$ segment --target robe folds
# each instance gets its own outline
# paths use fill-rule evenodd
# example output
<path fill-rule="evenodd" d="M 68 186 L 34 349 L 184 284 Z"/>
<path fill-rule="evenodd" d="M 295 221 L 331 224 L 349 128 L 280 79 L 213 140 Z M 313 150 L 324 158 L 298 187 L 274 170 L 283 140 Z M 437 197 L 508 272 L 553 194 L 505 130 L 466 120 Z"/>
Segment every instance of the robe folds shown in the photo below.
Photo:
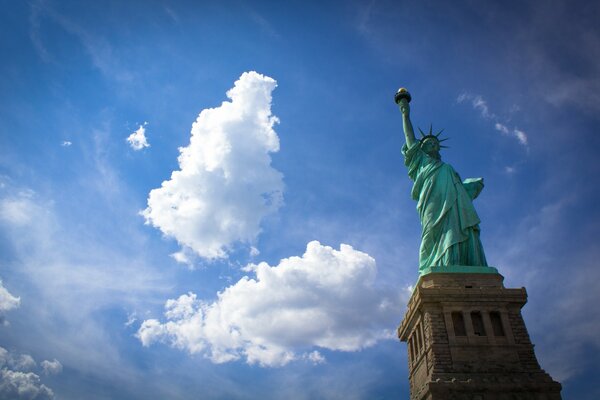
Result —
<path fill-rule="evenodd" d="M 479 226 L 480 220 L 471 201 L 478 196 L 483 187 L 483 182 L 482 178 L 468 179 L 463 182 L 452 166 L 430 156 L 421 150 L 419 142 L 415 142 L 410 148 L 405 144 L 402 149 L 409 176 L 414 183 L 410 196 L 417 201 L 417 210 L 422 224 L 422 237 L 419 256 L 419 271 L 431 267 L 458 266 L 487 266 L 485 255 L 479 237 Z"/>

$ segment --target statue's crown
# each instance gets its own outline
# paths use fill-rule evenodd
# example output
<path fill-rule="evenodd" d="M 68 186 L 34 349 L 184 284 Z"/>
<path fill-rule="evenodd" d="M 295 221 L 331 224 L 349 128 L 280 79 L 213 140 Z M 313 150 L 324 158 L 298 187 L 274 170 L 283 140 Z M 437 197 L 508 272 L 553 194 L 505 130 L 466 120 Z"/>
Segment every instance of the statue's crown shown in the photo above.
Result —
<path fill-rule="evenodd" d="M 422 131 L 420 127 L 418 128 L 420 133 L 421 133 L 421 138 L 419 139 L 420 143 L 423 143 L 426 139 L 430 139 L 430 138 L 434 139 L 438 141 L 438 143 L 442 143 L 450 138 L 444 138 L 440 139 L 440 137 L 439 137 L 444 130 L 444 129 L 440 130 L 438 133 L 434 134 L 433 133 L 432 129 L 432 125 L 430 125 L 429 133 L 427 134 L 426 134 Z M 440 144 L 440 148 L 447 148 L 449 147 Z"/>

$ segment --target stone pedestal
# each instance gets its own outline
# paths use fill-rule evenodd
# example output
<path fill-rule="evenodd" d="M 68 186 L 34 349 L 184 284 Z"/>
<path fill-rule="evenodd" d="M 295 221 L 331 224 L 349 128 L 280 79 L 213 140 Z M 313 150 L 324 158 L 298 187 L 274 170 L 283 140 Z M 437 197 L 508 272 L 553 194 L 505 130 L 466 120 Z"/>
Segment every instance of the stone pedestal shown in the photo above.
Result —
<path fill-rule="evenodd" d="M 561 385 L 540 368 L 520 310 L 528 300 L 525 288 L 508 289 L 503 286 L 503 277 L 496 273 L 430 273 L 420 278 L 408 304 L 406 315 L 398 330 L 399 339 L 408 345 L 410 400 L 560 400 Z"/>

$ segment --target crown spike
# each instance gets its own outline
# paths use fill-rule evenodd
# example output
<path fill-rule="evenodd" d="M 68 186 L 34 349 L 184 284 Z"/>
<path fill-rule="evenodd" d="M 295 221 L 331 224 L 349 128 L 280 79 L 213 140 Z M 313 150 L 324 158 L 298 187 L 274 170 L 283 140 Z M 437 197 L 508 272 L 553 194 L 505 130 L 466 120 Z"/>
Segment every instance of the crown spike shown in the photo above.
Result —
<path fill-rule="evenodd" d="M 426 136 L 425 135 L 423 131 L 422 131 L 420 127 L 418 129 L 421 134 L 422 138 Z"/>
<path fill-rule="evenodd" d="M 441 129 L 437 134 L 434 135 L 437 137 L 439 137 L 442 133 L 444 130 L 445 129 Z"/>
<path fill-rule="evenodd" d="M 430 137 L 432 134 L 432 124 L 430 124 L 429 135 Z"/>
<path fill-rule="evenodd" d="M 438 139 L 438 143 L 439 141 L 440 143 L 448 140 L 449 139 L 451 138 L 444 138 L 442 139 Z"/>

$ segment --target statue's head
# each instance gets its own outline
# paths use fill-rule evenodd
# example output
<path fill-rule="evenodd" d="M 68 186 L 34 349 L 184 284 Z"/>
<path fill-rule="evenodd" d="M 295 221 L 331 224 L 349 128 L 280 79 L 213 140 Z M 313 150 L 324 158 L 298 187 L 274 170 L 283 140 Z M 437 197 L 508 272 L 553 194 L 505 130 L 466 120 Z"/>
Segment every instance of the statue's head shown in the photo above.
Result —
<path fill-rule="evenodd" d="M 432 134 L 432 128 L 430 125 L 430 129 L 428 134 L 426 134 L 419 128 L 422 137 L 419 141 L 420 147 L 424 152 L 433 158 L 438 159 L 442 159 L 439 152 L 441 148 L 447 148 L 440 143 L 448 139 L 440 139 L 439 137 L 443 131 L 443 129 L 436 134 Z"/>

